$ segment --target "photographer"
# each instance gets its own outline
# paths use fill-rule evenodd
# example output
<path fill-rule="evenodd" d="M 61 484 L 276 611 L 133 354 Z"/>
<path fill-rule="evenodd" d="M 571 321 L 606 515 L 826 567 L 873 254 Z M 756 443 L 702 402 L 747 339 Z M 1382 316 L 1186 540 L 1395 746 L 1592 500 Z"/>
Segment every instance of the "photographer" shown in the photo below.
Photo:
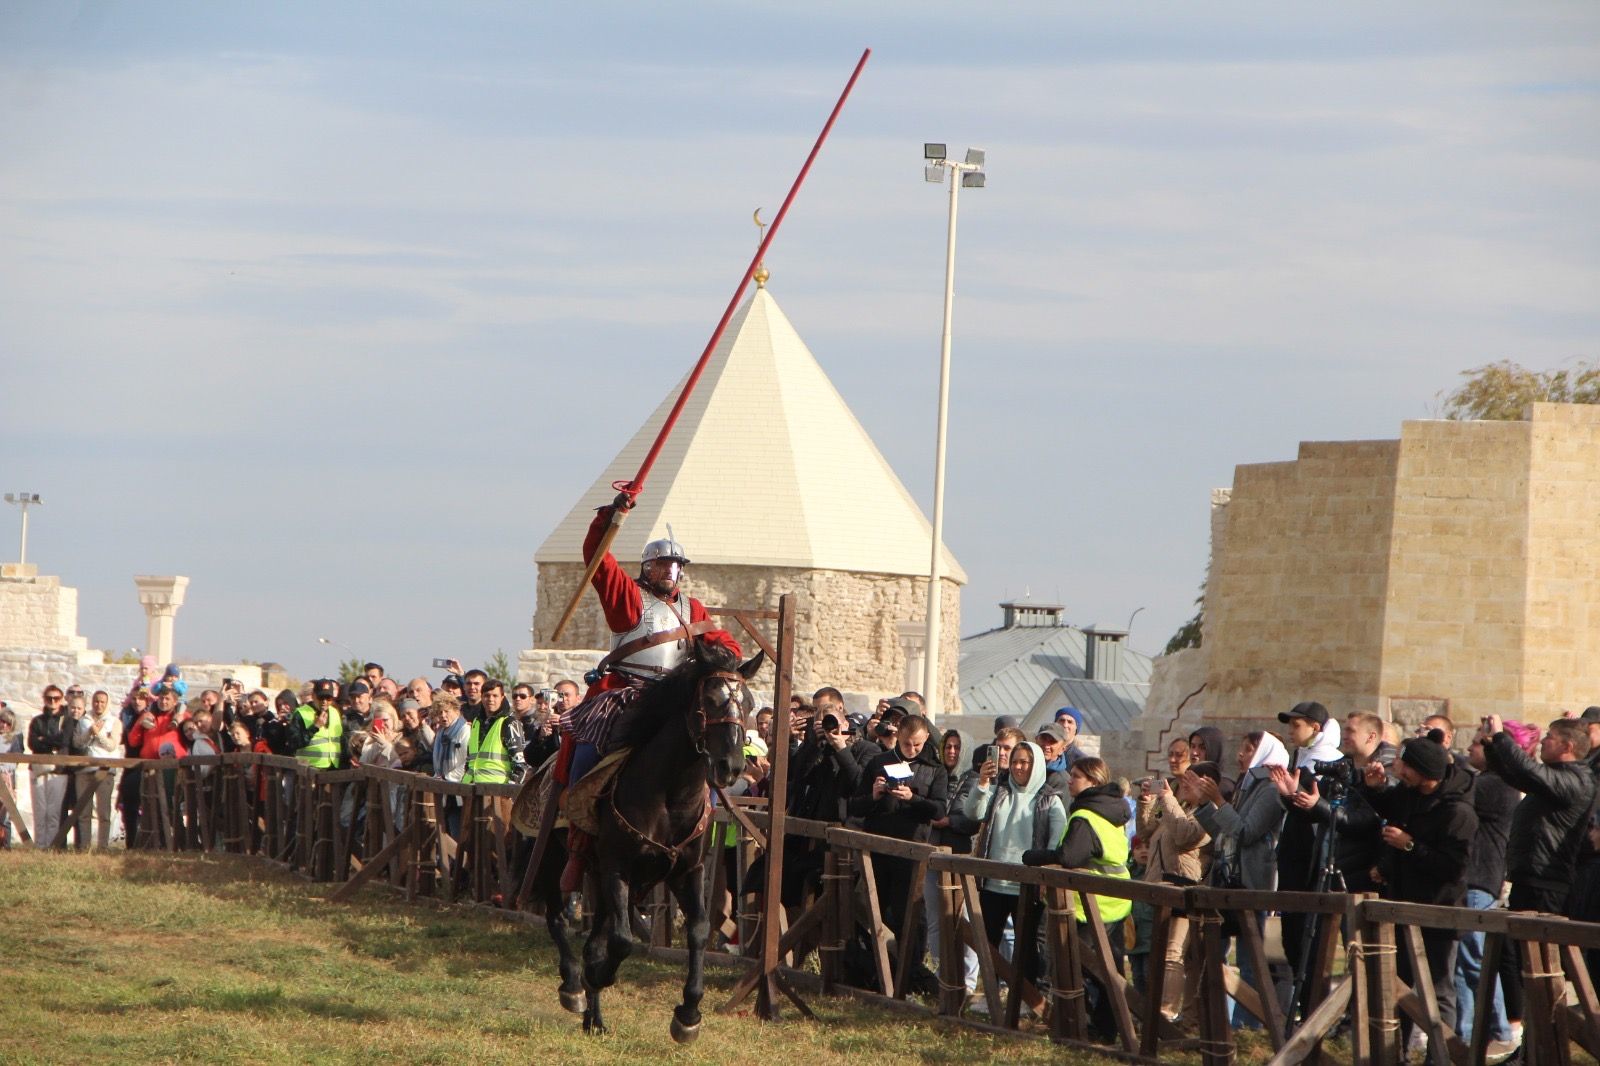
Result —
<path fill-rule="evenodd" d="M 1466 896 L 1466 871 L 1471 843 L 1478 830 L 1478 817 L 1473 805 L 1471 772 L 1457 765 L 1443 746 L 1430 738 L 1407 739 L 1393 768 L 1399 784 L 1391 784 L 1382 765 L 1370 761 L 1363 770 L 1361 793 L 1382 818 L 1380 837 L 1383 847 L 1372 876 L 1387 900 L 1458 907 Z M 1457 942 L 1455 930 L 1422 928 L 1422 937 L 1441 1020 L 1447 1029 L 1454 1030 L 1456 1016 L 1454 969 Z M 1399 970 L 1402 980 L 1413 981 L 1408 956 L 1400 955 Z"/>
<path fill-rule="evenodd" d="M 1305 790 L 1289 797 L 1291 802 L 1319 827 L 1334 825 L 1337 833 L 1334 861 L 1344 882 L 1345 892 L 1375 892 L 1378 888 L 1369 875 L 1381 852 L 1379 817 L 1360 792 L 1351 787 L 1361 780 L 1367 766 L 1375 763 L 1386 768 L 1394 762 L 1398 751 L 1382 739 L 1384 722 L 1375 715 L 1358 712 L 1347 717 L 1338 747 L 1343 757 L 1332 762 L 1318 762 L 1312 767 L 1316 776 Z M 1335 808 L 1331 800 L 1343 800 L 1343 806 L 1335 822 Z M 1332 782 L 1330 795 L 1325 796 L 1320 782 Z"/>

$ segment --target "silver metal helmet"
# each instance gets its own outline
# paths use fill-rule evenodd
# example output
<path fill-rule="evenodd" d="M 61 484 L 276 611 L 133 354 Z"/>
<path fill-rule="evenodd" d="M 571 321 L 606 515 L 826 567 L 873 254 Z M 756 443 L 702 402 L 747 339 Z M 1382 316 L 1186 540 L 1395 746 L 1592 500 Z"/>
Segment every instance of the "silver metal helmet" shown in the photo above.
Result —
<path fill-rule="evenodd" d="M 640 562 L 648 562 L 658 559 L 677 561 L 681 566 L 687 566 L 690 562 L 682 546 L 670 537 L 654 540 L 645 545 Z"/>

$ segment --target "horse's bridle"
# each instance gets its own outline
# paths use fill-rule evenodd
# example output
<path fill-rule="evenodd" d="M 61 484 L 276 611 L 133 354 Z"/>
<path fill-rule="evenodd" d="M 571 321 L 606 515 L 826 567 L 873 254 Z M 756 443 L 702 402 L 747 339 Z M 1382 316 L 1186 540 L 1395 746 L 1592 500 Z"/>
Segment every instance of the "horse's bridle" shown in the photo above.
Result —
<path fill-rule="evenodd" d="M 695 712 L 686 722 L 690 737 L 700 755 L 707 754 L 705 744 L 706 733 L 709 727 L 733 724 L 743 727 L 743 710 L 739 698 L 747 689 L 744 677 L 735 671 L 719 670 L 707 674 L 700 679 L 696 692 Z M 707 683 L 717 680 L 732 682 L 733 686 L 727 698 L 716 704 L 717 717 L 708 717 L 705 708 L 705 690 Z"/>

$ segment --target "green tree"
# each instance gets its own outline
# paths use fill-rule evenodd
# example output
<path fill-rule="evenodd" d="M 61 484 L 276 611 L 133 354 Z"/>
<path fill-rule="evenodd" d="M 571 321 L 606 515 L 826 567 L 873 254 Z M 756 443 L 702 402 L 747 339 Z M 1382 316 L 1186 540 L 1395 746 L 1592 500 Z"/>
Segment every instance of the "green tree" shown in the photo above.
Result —
<path fill-rule="evenodd" d="M 359 657 L 354 657 L 341 661 L 338 667 L 338 678 L 341 683 L 347 684 L 362 676 L 364 663 Z"/>
<path fill-rule="evenodd" d="M 1522 420 L 1529 404 L 1535 402 L 1600 404 L 1600 362 L 1578 362 L 1572 367 L 1546 371 L 1530 370 L 1508 359 L 1459 372 L 1463 382 L 1452 391 L 1440 394 L 1443 417 L 1454 420 Z"/>
<path fill-rule="evenodd" d="M 1195 598 L 1196 611 L 1193 617 L 1182 625 L 1168 642 L 1163 653 L 1169 655 L 1186 648 L 1199 648 L 1202 644 L 1202 634 L 1201 623 L 1204 607 L 1204 585 L 1202 585 L 1200 594 Z"/>
<path fill-rule="evenodd" d="M 489 658 L 484 668 L 489 677 L 500 681 L 508 687 L 515 683 L 515 672 L 512 662 L 504 649 L 497 649 L 494 655 Z"/>

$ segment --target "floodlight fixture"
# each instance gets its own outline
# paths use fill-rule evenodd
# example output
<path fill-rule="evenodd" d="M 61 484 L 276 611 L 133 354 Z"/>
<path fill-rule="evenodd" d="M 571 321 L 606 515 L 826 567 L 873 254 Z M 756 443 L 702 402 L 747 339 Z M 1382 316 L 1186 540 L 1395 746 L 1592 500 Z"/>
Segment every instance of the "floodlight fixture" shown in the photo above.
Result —
<path fill-rule="evenodd" d="M 26 565 L 26 554 L 28 523 L 28 510 L 30 506 L 42 504 L 42 499 L 39 493 L 21 492 L 5 494 L 4 499 L 6 503 L 19 506 L 21 513 L 21 528 L 18 561 L 19 565 Z"/>
<path fill-rule="evenodd" d="M 965 163 L 972 166 L 983 167 L 985 160 L 985 150 L 976 148 L 970 148 L 966 151 L 965 158 Z"/>
<path fill-rule="evenodd" d="M 965 188 L 981 188 L 985 187 L 985 175 L 981 170 L 963 173 L 961 179 L 961 185 Z"/>
<path fill-rule="evenodd" d="M 932 183 L 943 183 L 945 176 L 945 167 L 941 164 L 933 164 L 925 167 L 925 181 Z"/>
<path fill-rule="evenodd" d="M 947 158 L 947 146 L 943 143 L 924 143 L 924 158 L 929 161 L 942 162 Z"/>

